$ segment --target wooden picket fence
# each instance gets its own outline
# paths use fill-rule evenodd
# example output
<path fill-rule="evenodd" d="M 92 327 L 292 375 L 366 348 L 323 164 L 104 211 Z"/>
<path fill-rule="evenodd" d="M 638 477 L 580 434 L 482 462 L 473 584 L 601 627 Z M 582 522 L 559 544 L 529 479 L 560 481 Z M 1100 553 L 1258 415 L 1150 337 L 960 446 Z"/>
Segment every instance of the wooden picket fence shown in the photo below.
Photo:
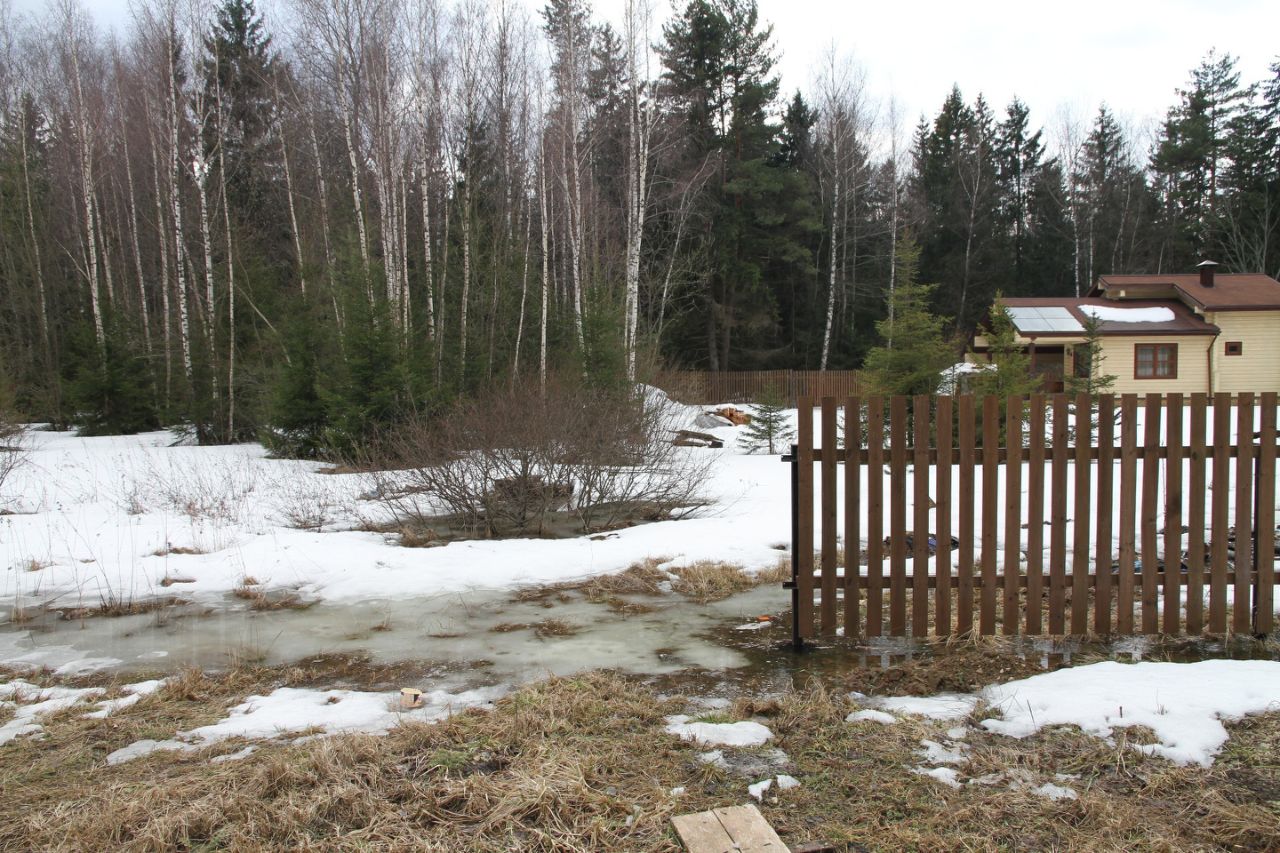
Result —
<path fill-rule="evenodd" d="M 1277 394 L 1148 396 L 1140 408 L 1137 395 L 996 397 L 824 397 L 819 414 L 820 446 L 815 447 L 813 398 L 799 400 L 798 443 L 793 450 L 793 593 L 796 639 L 835 635 L 841 625 L 845 636 L 1061 635 L 1270 633 L 1273 629 L 1276 539 Z"/>
<path fill-rule="evenodd" d="M 862 393 L 863 385 L 860 371 L 817 371 L 771 370 L 722 372 L 704 371 L 668 371 L 655 378 L 654 383 L 682 402 L 691 404 L 734 403 L 757 402 L 770 394 L 777 395 L 787 406 L 795 406 L 801 397 L 819 398 L 828 396 L 841 398 Z"/>

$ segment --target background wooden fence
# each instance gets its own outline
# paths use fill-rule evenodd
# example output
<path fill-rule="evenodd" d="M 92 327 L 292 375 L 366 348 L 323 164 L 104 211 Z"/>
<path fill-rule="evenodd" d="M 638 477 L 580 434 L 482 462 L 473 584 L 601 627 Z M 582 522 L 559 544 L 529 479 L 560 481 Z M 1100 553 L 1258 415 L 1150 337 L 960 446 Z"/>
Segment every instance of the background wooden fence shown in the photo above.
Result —
<path fill-rule="evenodd" d="M 809 371 L 776 370 L 770 371 L 715 372 L 705 371 L 668 371 L 656 377 L 653 382 L 674 398 L 688 404 L 703 404 L 757 401 L 769 393 L 777 394 L 786 405 L 795 406 L 801 397 L 844 397 L 861 394 L 863 390 L 859 371 Z"/>
<path fill-rule="evenodd" d="M 1140 408 L 1138 396 L 926 397 L 823 398 L 818 418 L 819 442 L 815 442 L 814 399 L 801 399 L 793 476 L 794 590 L 798 637 L 833 636 L 841 625 L 846 636 L 1151 634 L 1248 632 L 1265 635 L 1274 629 L 1277 394 L 1239 395 L 1237 407 L 1229 395 L 1149 395 Z"/>

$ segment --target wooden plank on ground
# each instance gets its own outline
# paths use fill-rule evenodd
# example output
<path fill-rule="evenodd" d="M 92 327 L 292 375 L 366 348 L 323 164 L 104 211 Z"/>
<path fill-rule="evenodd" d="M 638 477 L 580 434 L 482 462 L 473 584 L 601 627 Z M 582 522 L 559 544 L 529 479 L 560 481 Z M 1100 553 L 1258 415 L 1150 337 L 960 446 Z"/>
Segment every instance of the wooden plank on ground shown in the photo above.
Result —
<path fill-rule="evenodd" d="M 995 634 L 996 600 L 997 596 L 996 581 L 998 554 L 997 542 L 999 509 L 998 502 L 998 455 L 1000 420 L 1000 399 L 993 395 L 986 395 L 983 400 L 982 472 L 983 476 L 981 510 L 982 514 L 981 531 L 982 541 L 981 572 L 982 580 L 979 635 L 990 636 Z"/>
<path fill-rule="evenodd" d="M 862 506 L 861 493 L 862 466 L 853 460 L 848 460 L 844 467 L 845 512 L 844 525 L 844 575 L 843 580 L 844 630 L 845 638 L 855 638 L 861 635 L 860 607 L 861 541 L 860 527 Z M 844 403 L 844 442 L 846 448 L 855 450 L 862 448 L 861 411 L 861 400 L 857 397 L 847 397 Z"/>
<path fill-rule="evenodd" d="M 1097 399 L 1097 445 L 1100 453 L 1097 470 L 1097 496 L 1095 554 L 1093 562 L 1096 578 L 1094 631 L 1099 635 L 1108 635 L 1111 631 L 1113 532 L 1113 513 L 1115 410 L 1115 397 L 1107 393 Z"/>
<path fill-rule="evenodd" d="M 797 552 L 795 556 L 798 578 L 798 609 L 793 616 L 799 624 L 799 636 L 804 639 L 812 638 L 814 629 L 813 618 L 814 590 L 813 579 L 814 535 L 813 450 L 813 399 L 801 398 L 798 407 L 798 494 L 797 498 L 798 532 Z"/>
<path fill-rule="evenodd" d="M 1255 520 L 1257 533 L 1256 562 L 1257 582 L 1253 634 L 1264 637 L 1274 629 L 1275 544 L 1276 474 L 1277 395 L 1274 391 L 1261 394 L 1260 405 L 1260 456 L 1258 462 L 1257 502 L 1258 516 Z"/>
<path fill-rule="evenodd" d="M 928 633 L 929 603 L 928 586 L 929 536 L 929 480 L 930 418 L 931 398 L 926 395 L 918 395 L 913 398 L 914 436 L 912 501 L 913 505 L 912 606 L 912 637 L 925 637 Z"/>
<path fill-rule="evenodd" d="M 1214 394 L 1213 407 L 1212 464 L 1211 545 L 1209 630 L 1214 633 L 1226 632 L 1226 595 L 1229 540 L 1230 460 L 1226 452 L 1232 444 L 1230 437 L 1231 394 L 1226 393 Z"/>
<path fill-rule="evenodd" d="M 754 804 L 718 808 L 709 811 L 671 817 L 672 825 L 688 853 L 787 853 L 788 849 Z"/>
<path fill-rule="evenodd" d="M 884 483 L 883 450 L 884 404 L 881 396 L 871 396 L 867 403 L 867 439 L 868 453 L 867 472 L 868 504 L 867 556 L 869 580 L 866 613 L 866 632 L 868 636 L 880 636 L 882 632 L 883 615 L 882 602 L 882 583 L 884 564 L 883 535 Z"/>
<path fill-rule="evenodd" d="M 957 499 L 959 503 L 959 514 L 957 536 L 959 540 L 958 558 L 957 634 L 964 636 L 973 630 L 973 579 L 975 528 L 974 521 L 975 471 L 975 425 L 974 396 L 965 395 L 959 398 L 959 421 L 958 430 L 959 452 L 959 487 Z"/>
<path fill-rule="evenodd" d="M 713 813 L 719 820 L 742 853 L 787 853 L 787 848 L 777 834 L 754 805 L 714 808 Z"/>
<path fill-rule="evenodd" d="M 1253 523 L 1253 451 L 1254 445 L 1253 430 L 1255 417 L 1254 396 L 1250 391 L 1237 394 L 1237 421 L 1236 444 L 1239 450 L 1236 460 L 1235 517 L 1235 543 L 1233 611 L 1233 630 L 1238 633 L 1250 632 L 1252 620 L 1252 592 L 1248 579 L 1253 563 L 1252 539 Z"/>
<path fill-rule="evenodd" d="M 1134 577 L 1136 561 L 1137 463 L 1137 398 L 1135 394 L 1124 394 L 1122 399 L 1120 486 L 1118 490 L 1120 495 L 1120 515 L 1117 599 L 1117 631 L 1123 634 L 1132 633 L 1134 620 Z"/>
<path fill-rule="evenodd" d="M 837 479 L 839 475 L 836 454 L 832 452 L 824 452 L 820 465 L 821 471 L 821 580 L 820 607 L 820 634 L 825 637 L 833 637 L 836 632 L 837 608 L 837 518 L 838 500 Z M 833 397 L 822 397 L 821 402 L 821 443 L 824 450 L 835 451 L 837 444 L 837 415 L 836 402 Z"/>
<path fill-rule="evenodd" d="M 1021 571 L 1021 523 L 1022 519 L 1021 498 L 1022 492 L 1021 485 L 1022 463 L 1015 459 L 1007 462 L 1005 468 L 1005 505 L 1004 592 L 1002 606 L 1003 634 L 1012 635 L 1017 633 L 1019 623 L 1018 606 L 1019 592 L 1018 577 Z M 1005 411 L 1005 445 L 1010 448 L 1021 448 L 1024 399 L 1020 395 L 1007 397 Z"/>
<path fill-rule="evenodd" d="M 1142 634 L 1154 634 L 1159 632 L 1157 573 L 1159 563 L 1157 525 L 1159 510 L 1159 460 L 1156 452 L 1160 445 L 1162 410 L 1162 395 L 1157 393 L 1147 394 L 1145 403 L 1140 524 L 1140 536 L 1142 565 L 1141 580 L 1141 614 Z"/>
<path fill-rule="evenodd" d="M 936 555 L 935 630 L 936 636 L 951 636 L 951 595 L 952 549 L 951 508 L 952 470 L 951 461 L 953 438 L 953 399 L 950 395 L 937 398 L 936 425 L 936 441 L 940 461 L 935 468 L 935 527 L 938 541 Z"/>
<path fill-rule="evenodd" d="M 1204 627 L 1203 595 L 1206 537 L 1206 506 L 1208 498 L 1205 479 L 1206 399 L 1205 393 L 1193 393 L 1190 398 L 1189 417 L 1190 441 L 1188 499 L 1187 503 L 1188 551 L 1187 565 L 1188 584 L 1186 602 L 1186 629 L 1189 634 L 1200 634 Z"/>
<path fill-rule="evenodd" d="M 1165 583 L 1163 589 L 1163 609 L 1162 632 L 1169 635 L 1180 633 L 1181 586 L 1176 582 L 1182 565 L 1182 502 L 1183 466 L 1182 462 L 1183 424 L 1183 396 L 1178 393 L 1170 393 L 1166 398 L 1166 440 L 1169 455 L 1165 464 L 1165 479 L 1164 545 Z"/>
<path fill-rule="evenodd" d="M 732 853 L 736 850 L 733 839 L 725 829 L 716 815 L 710 811 L 671 817 L 671 822 L 684 848 L 691 853 Z"/>
<path fill-rule="evenodd" d="M 891 398 L 890 437 L 890 575 L 891 579 L 890 596 L 890 636 L 905 636 L 906 624 L 906 581 L 905 574 L 906 552 L 906 476 L 907 458 L 906 454 L 907 424 L 907 396 L 895 396 Z"/>
<path fill-rule="evenodd" d="M 1028 500 L 1027 545 L 1027 595 L 1026 634 L 1039 635 L 1042 629 L 1044 555 L 1043 551 L 1044 523 L 1045 443 L 1045 399 L 1042 394 L 1031 395 L 1029 402 L 1029 443 L 1030 455 L 1027 478 Z"/>
<path fill-rule="evenodd" d="M 1088 591 L 1086 586 L 1090 563 L 1091 472 L 1090 451 L 1093 439 L 1092 418 L 1092 402 L 1089 394 L 1081 393 L 1075 396 L 1075 434 L 1073 554 L 1072 558 L 1071 633 L 1079 637 L 1088 632 Z"/>
<path fill-rule="evenodd" d="M 1049 634 L 1057 636 L 1065 634 L 1065 600 L 1067 496 L 1068 411 L 1066 394 L 1054 394 L 1053 399 L 1051 486 L 1051 519 L 1050 530 L 1048 628 Z"/>

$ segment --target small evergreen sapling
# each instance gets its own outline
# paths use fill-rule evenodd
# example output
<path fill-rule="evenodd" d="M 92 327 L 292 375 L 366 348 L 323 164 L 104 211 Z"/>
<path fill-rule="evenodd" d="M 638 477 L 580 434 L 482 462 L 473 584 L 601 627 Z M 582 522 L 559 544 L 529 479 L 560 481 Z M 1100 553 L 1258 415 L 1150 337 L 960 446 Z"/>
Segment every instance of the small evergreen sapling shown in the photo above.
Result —
<path fill-rule="evenodd" d="M 751 454 L 765 449 L 771 456 L 795 441 L 796 434 L 789 424 L 787 414 L 780 396 L 776 392 L 770 391 L 763 395 L 755 404 L 751 422 L 746 427 L 746 432 L 739 441 Z"/>

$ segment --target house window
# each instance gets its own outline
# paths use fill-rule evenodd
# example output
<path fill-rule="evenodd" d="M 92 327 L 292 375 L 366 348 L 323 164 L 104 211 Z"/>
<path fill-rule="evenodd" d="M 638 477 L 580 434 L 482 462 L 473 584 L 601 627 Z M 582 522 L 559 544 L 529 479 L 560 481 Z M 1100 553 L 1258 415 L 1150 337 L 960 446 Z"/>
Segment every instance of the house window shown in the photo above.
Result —
<path fill-rule="evenodd" d="M 1230 356 L 1241 356 L 1243 353 L 1243 343 L 1239 341 L 1229 341 L 1225 343 L 1225 355 Z"/>
<path fill-rule="evenodd" d="M 1135 344 L 1135 379 L 1173 379 L 1177 377 L 1177 344 Z"/>

